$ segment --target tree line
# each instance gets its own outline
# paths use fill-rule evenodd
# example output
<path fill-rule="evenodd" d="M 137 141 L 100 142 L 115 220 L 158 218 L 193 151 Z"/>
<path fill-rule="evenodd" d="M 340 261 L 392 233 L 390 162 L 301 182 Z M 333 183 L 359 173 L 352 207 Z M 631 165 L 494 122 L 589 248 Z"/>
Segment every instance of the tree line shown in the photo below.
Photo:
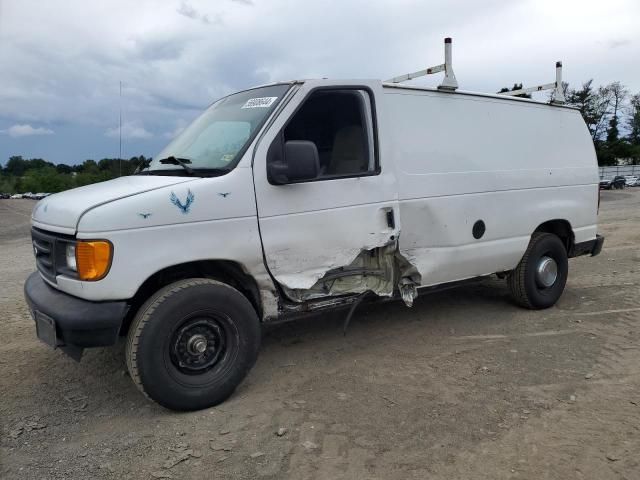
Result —
<path fill-rule="evenodd" d="M 55 164 L 39 158 L 25 159 L 21 156 L 14 156 L 10 157 L 4 168 L 0 168 L 0 192 L 5 193 L 43 192 L 54 193 L 73 188 L 112 179 L 121 176 L 133 174 L 137 167 L 147 162 L 147 158 L 141 155 L 122 160 L 111 158 L 106 158 L 96 161 L 89 159 L 78 165 Z"/>
<path fill-rule="evenodd" d="M 593 80 L 588 80 L 578 88 L 570 88 L 569 83 L 563 83 L 563 89 L 567 105 L 575 106 L 581 112 L 594 143 L 599 165 L 616 165 L 619 160 L 629 164 L 640 164 L 640 93 L 631 94 L 627 88 L 618 81 L 602 86 L 593 86 Z M 54 193 L 72 188 L 115 178 L 122 175 L 131 175 L 138 166 L 149 160 L 142 155 L 123 160 L 107 158 L 98 161 L 86 160 L 79 165 L 55 164 L 39 158 L 24 159 L 20 156 L 12 156 L 0 171 L 0 192 L 6 193 L 29 192 L 45 192 Z M 511 88 L 504 88 L 500 91 L 518 90 L 522 88 L 522 84 L 516 84 Z M 532 98 L 527 94 L 521 96 Z"/>

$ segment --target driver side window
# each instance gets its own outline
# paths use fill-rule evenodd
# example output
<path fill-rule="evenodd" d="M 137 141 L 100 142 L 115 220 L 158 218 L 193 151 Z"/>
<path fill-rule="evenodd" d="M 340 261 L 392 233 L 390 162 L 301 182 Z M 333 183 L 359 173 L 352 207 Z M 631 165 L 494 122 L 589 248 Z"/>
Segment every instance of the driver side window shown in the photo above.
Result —
<path fill-rule="evenodd" d="M 376 174 L 377 170 L 372 120 L 372 106 L 369 94 L 366 90 L 350 89 L 339 89 L 335 90 L 319 90 L 312 93 L 288 123 L 283 132 L 284 142 L 295 140 L 309 141 L 314 143 L 318 151 L 320 170 L 319 180 L 337 177 Z"/>

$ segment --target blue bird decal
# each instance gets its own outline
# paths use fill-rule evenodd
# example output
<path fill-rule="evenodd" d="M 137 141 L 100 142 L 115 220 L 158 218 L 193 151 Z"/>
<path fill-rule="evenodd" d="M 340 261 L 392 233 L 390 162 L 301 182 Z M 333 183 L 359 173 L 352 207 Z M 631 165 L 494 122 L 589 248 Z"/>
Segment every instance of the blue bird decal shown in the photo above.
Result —
<path fill-rule="evenodd" d="M 222 193 L 224 192 L 219 192 L 218 195 L 224 197 L 222 198 L 226 198 L 230 193 L 231 192 Z"/>
<path fill-rule="evenodd" d="M 186 199 L 184 205 L 174 192 L 171 192 L 170 201 L 180 209 L 183 214 L 188 214 L 191 206 L 196 198 L 189 188 Z"/>
<path fill-rule="evenodd" d="M 153 214 L 149 213 L 138 213 L 138 215 L 144 219 L 146 219 Z"/>

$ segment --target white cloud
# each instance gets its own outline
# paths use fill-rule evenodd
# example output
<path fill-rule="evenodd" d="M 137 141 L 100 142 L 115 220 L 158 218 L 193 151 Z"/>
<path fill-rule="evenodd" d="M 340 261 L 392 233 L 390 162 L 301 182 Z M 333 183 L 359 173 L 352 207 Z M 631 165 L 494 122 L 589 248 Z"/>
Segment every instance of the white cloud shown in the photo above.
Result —
<path fill-rule="evenodd" d="M 145 129 L 143 125 L 137 122 L 126 122 L 122 124 L 122 139 L 148 139 L 154 136 L 152 133 Z M 120 134 L 120 127 L 114 127 L 112 128 L 108 128 L 105 132 L 105 136 L 114 138 L 118 138 Z"/>
<path fill-rule="evenodd" d="M 39 135 L 50 135 L 54 133 L 53 130 L 41 127 L 34 128 L 29 124 L 15 124 L 5 130 L 0 130 L 0 133 L 8 134 L 10 136 L 15 138 L 18 137 L 30 136 Z"/>

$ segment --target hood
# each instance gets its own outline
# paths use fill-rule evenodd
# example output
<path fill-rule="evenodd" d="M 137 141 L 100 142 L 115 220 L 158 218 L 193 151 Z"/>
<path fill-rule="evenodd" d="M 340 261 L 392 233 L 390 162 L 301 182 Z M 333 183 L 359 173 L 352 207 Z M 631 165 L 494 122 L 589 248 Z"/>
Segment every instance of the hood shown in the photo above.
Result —
<path fill-rule="evenodd" d="M 152 176 L 141 175 L 137 176 L 129 176 L 85 186 L 52 195 L 40 201 L 34 208 L 32 215 L 32 219 L 35 226 L 51 227 L 55 230 L 65 233 L 73 234 L 82 215 L 93 208 L 119 199 L 168 186 L 191 181 L 195 179 L 191 177 L 165 176 Z"/>

